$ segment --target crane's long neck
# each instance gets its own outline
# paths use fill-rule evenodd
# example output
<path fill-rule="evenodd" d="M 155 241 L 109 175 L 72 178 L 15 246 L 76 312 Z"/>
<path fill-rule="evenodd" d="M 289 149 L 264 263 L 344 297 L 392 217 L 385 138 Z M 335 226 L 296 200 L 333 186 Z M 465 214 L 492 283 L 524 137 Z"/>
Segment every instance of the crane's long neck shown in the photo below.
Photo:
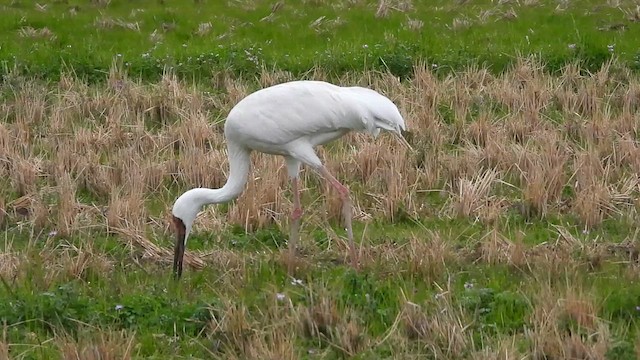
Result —
<path fill-rule="evenodd" d="M 227 144 L 229 164 L 229 176 L 224 186 L 218 189 L 202 188 L 195 188 L 186 192 L 179 197 L 174 204 L 173 211 L 173 221 L 177 231 L 176 245 L 174 252 L 174 272 L 178 278 L 181 276 L 182 270 L 183 259 L 186 242 L 190 232 L 192 224 L 201 208 L 205 205 L 210 204 L 214 204 L 227 202 L 238 197 L 243 191 L 247 181 L 250 168 L 250 151 L 247 149 L 233 142 L 228 140 Z"/>
<path fill-rule="evenodd" d="M 200 193 L 202 197 L 203 205 L 208 204 L 222 203 L 227 202 L 236 198 L 242 193 L 247 182 L 250 168 L 250 151 L 243 147 L 232 142 L 227 143 L 229 167 L 229 175 L 225 184 L 220 189 L 201 189 L 205 191 Z"/>

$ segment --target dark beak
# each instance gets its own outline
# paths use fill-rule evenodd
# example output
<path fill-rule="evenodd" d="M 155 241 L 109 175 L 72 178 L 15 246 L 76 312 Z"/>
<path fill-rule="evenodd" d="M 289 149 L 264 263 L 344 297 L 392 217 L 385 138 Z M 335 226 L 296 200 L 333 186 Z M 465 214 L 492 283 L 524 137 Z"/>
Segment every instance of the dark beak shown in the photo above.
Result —
<path fill-rule="evenodd" d="M 409 143 L 401 133 L 394 133 L 400 142 L 401 143 L 408 148 L 411 152 L 415 152 L 415 150 Z"/>
<path fill-rule="evenodd" d="M 180 219 L 174 216 L 173 221 L 175 227 L 176 235 L 176 241 L 175 243 L 174 254 L 173 271 L 175 279 L 180 279 L 182 274 L 183 267 L 183 263 L 185 247 L 185 240 L 186 228 L 184 222 Z"/>

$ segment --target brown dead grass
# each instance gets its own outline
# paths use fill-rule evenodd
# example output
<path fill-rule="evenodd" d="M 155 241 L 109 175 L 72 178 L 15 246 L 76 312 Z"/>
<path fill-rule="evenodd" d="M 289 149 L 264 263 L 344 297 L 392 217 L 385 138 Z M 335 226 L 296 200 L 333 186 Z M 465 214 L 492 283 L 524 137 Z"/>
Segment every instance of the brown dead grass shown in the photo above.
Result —
<path fill-rule="evenodd" d="M 357 317 L 356 312 L 348 309 L 344 310 L 339 309 L 335 300 L 328 294 L 321 292 L 314 295 L 311 305 L 307 306 L 300 306 L 297 310 L 299 321 L 299 329 L 304 336 L 310 338 L 328 342 L 344 356 L 353 357 L 366 348 L 368 340 L 365 330 L 363 326 Z"/>
<path fill-rule="evenodd" d="M 129 22 L 122 19 L 116 19 L 108 17 L 102 17 L 100 18 L 96 18 L 93 25 L 100 29 L 105 29 L 120 28 L 138 32 L 140 31 L 140 24 L 137 22 Z"/>
<path fill-rule="evenodd" d="M 3 326 L 2 334 L 2 338 L 0 340 L 0 357 L 3 359 L 10 359 L 10 355 L 9 348 L 10 350 L 10 345 L 7 341 L 7 330 L 6 326 Z"/>
<path fill-rule="evenodd" d="M 286 298 L 281 302 L 274 297 L 274 301 L 266 308 L 262 309 L 259 314 L 251 314 L 245 306 L 229 302 L 220 309 L 220 316 L 213 318 L 209 324 L 206 335 L 212 342 L 210 353 L 214 358 L 227 359 L 299 359 L 299 350 L 295 347 L 296 327 L 294 311 L 290 302 Z M 262 329 L 258 324 L 270 324 Z"/>
<path fill-rule="evenodd" d="M 537 295 L 531 323 L 533 328 L 527 331 L 526 335 L 531 341 L 531 355 L 535 358 L 563 358 L 586 359 L 603 359 L 612 340 L 609 328 L 605 321 L 597 317 L 597 310 L 595 305 L 588 295 L 582 294 L 573 286 L 563 293 L 551 287 L 546 287 Z"/>
<path fill-rule="evenodd" d="M 423 310 L 423 306 L 406 300 L 401 316 L 405 336 L 410 340 L 424 343 L 429 355 L 438 358 L 465 358 L 468 351 L 474 348 L 474 342 L 470 329 L 472 322 L 471 317 L 454 301 L 450 287 L 442 288 L 436 285 L 440 290 L 428 304 L 429 311 Z"/>
<path fill-rule="evenodd" d="M 11 245 L 7 244 L 5 247 L 5 251 L 0 255 L 1 260 L 0 264 L 0 277 L 6 281 L 12 282 L 17 278 L 20 265 L 24 260 L 24 257 L 19 255 L 11 250 Z"/>
<path fill-rule="evenodd" d="M 61 359 L 68 360 L 114 360 L 118 359 L 127 360 L 132 359 L 134 355 L 136 343 L 135 336 L 124 332 L 102 331 L 96 331 L 91 341 L 77 340 L 73 337 L 68 335 L 61 335 L 54 337 L 54 342 L 59 348 Z M 94 333 L 94 330 L 89 331 Z"/>
<path fill-rule="evenodd" d="M 429 64 L 417 64 L 414 79 L 402 83 L 389 74 L 370 73 L 345 76 L 336 82 L 369 86 L 391 96 L 405 115 L 409 129 L 408 140 L 417 152 L 409 152 L 384 132 L 376 141 L 358 133 L 317 151 L 330 170 L 352 190 L 357 221 L 392 221 L 457 216 L 481 222 L 487 227 L 461 248 L 445 229 L 425 229 L 370 244 L 366 230 L 361 239 L 362 269 L 381 277 L 411 277 L 439 290 L 436 296 L 417 304 L 403 298 L 397 319 L 382 339 L 371 337 L 358 311 L 325 289 L 309 289 L 308 303 L 294 305 L 286 293 L 266 293 L 275 299 L 265 307 L 251 309 L 230 296 L 204 331 L 212 359 L 297 359 L 314 349 L 300 348 L 300 337 L 312 344 L 325 344 L 345 358 L 370 355 L 369 349 L 384 343 L 401 355 L 416 353 L 435 358 L 514 359 L 603 359 L 614 339 L 594 295 L 574 281 L 577 274 L 597 271 L 611 262 L 628 264 L 623 279 L 635 281 L 639 273 L 637 233 L 616 246 L 600 238 L 578 239 L 568 229 L 577 224 L 586 233 L 614 217 L 637 222 L 640 162 L 638 139 L 640 79 L 611 63 L 592 76 L 583 76 L 577 66 L 569 64 L 559 78 L 546 74 L 535 60 L 522 58 L 509 72 L 497 76 L 477 67 L 442 78 L 436 76 Z M 67 73 L 50 88 L 26 79 L 0 107 L 0 169 L 0 228 L 29 235 L 29 256 L 17 252 L 8 241 L 0 255 L 0 275 L 9 285 L 24 281 L 25 274 L 39 273 L 30 283 L 41 291 L 61 282 L 90 279 L 94 274 L 110 274 L 115 264 L 92 243 L 95 235 L 109 234 L 119 239 L 135 263 L 153 262 L 167 268 L 172 260 L 168 213 L 177 193 L 193 186 L 221 187 L 229 171 L 220 119 L 242 98 L 257 88 L 292 80 L 292 74 L 265 69 L 254 82 L 234 78 L 222 71 L 212 77 L 212 84 L 222 91 L 211 94 L 181 81 L 168 70 L 157 84 L 137 84 L 115 64 L 104 85 L 88 85 Z M 251 177 L 242 196 L 227 206 L 205 208 L 194 225 L 194 232 L 214 243 L 212 252 L 186 251 L 185 262 L 195 270 L 207 266 L 222 270 L 215 284 L 232 293 L 246 285 L 247 275 L 261 259 L 296 269 L 296 275 L 343 263 L 346 242 L 325 221 L 339 219 L 340 205 L 337 196 L 310 171 L 303 169 L 301 183 L 305 213 L 300 257 L 290 258 L 288 251 L 238 251 L 229 247 L 228 229 L 236 224 L 251 232 L 274 224 L 285 231 L 292 200 L 282 159 L 254 153 Z M 440 287 L 465 262 L 505 267 L 533 282 L 532 312 L 523 334 L 478 340 L 472 315 L 462 308 L 449 283 Z M 113 333 L 87 341 L 58 334 L 55 340 L 64 359 L 130 359 L 135 343 L 134 335 Z M 577 223 L 555 227 L 557 233 L 535 245 L 523 242 L 521 233 L 510 234 L 496 224 L 515 215 L 528 221 L 559 216 Z M 317 245 L 305 231 L 316 226 L 326 230 L 328 245 Z M 386 11 L 407 11 L 399 2 L 379 1 Z M 10 345 L 0 338 L 0 357 L 7 355 Z M 321 69 L 314 69 L 309 78 L 327 79 Z M 73 236 L 85 239 L 79 244 L 67 240 Z"/>
<path fill-rule="evenodd" d="M 51 30 L 46 27 L 38 29 L 28 26 L 19 28 L 18 34 L 22 37 L 35 39 L 39 38 L 43 38 L 49 40 L 55 40 L 56 36 Z"/>
<path fill-rule="evenodd" d="M 421 281 L 431 284 L 436 281 L 440 281 L 448 276 L 448 268 L 456 266 L 461 260 L 461 256 L 454 247 L 454 245 L 447 237 L 440 233 L 425 229 L 421 236 L 412 236 L 404 243 L 388 243 L 372 246 L 364 246 L 363 255 L 366 260 L 365 267 L 382 273 L 395 274 L 406 276 L 412 276 Z"/>
<path fill-rule="evenodd" d="M 372 87 L 394 99 L 405 116 L 409 131 L 407 137 L 417 152 L 409 152 L 385 132 L 375 141 L 362 134 L 352 134 L 317 151 L 334 174 L 352 189 L 357 220 L 384 220 L 460 216 L 490 225 L 518 213 L 528 220 L 566 214 L 575 218 L 586 232 L 613 218 L 637 219 L 640 161 L 637 137 L 640 81 L 636 75 L 612 61 L 590 76 L 585 76 L 575 64 L 568 65 L 559 77 L 548 75 L 534 58 L 522 58 L 508 71 L 497 76 L 478 66 L 443 77 L 436 76 L 430 64 L 416 64 L 414 79 L 403 82 L 386 73 L 349 74 L 334 82 Z M 58 238 L 102 232 L 114 234 L 143 258 L 164 263 L 172 258 L 165 217 L 177 193 L 194 186 L 221 187 L 229 173 L 221 119 L 238 101 L 257 88 L 292 80 L 292 74 L 264 69 L 254 82 L 235 78 L 225 71 L 212 75 L 212 84 L 222 91 L 209 94 L 179 79 L 168 69 L 157 84 L 142 84 L 129 78 L 116 60 L 104 85 L 89 85 L 69 74 L 62 75 L 58 84 L 50 86 L 9 74 L 21 82 L 0 106 L 0 163 L 0 227 L 27 224 L 37 231 L 56 231 Z M 254 153 L 252 171 L 245 193 L 224 212 L 218 207 L 207 209 L 195 225 L 194 232 L 211 231 L 221 232 L 236 224 L 250 231 L 273 225 L 285 227 L 291 206 L 288 178 L 281 158 Z M 393 246 L 365 249 L 372 259 L 385 259 L 436 279 L 443 273 L 443 263 L 456 260 L 449 249 L 436 241 L 430 249 L 412 240 L 403 251 Z M 525 267 L 537 261 L 550 266 L 550 272 L 561 271 L 568 256 L 558 245 L 556 255 L 543 249 L 523 249 L 518 242 L 503 242 L 499 236 L 490 241 L 483 239 L 479 259 Z M 306 224 L 322 224 L 339 218 L 340 206 L 337 196 L 312 171 L 301 172 Z M 387 11 L 412 12 L 410 1 L 379 1 L 380 17 Z M 205 254 L 186 253 L 190 265 L 200 267 L 210 260 Z M 235 257 L 220 262 L 239 268 L 245 265 Z M 307 77 L 322 80 L 328 76 L 316 68 Z M 442 200 L 434 207 L 428 196 L 438 192 Z M 407 256 L 401 262 L 394 252 L 401 252 Z M 529 251 L 536 261 L 522 259 Z M 340 246 L 345 242 L 332 232 Z"/>

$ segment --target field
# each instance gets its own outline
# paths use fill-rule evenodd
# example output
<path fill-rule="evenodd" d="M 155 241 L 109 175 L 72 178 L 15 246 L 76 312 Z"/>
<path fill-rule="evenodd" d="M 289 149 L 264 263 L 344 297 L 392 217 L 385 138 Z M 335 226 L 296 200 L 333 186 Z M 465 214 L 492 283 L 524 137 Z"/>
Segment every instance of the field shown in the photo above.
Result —
<path fill-rule="evenodd" d="M 640 8 L 631 1 L 433 1 L 429 5 L 416 1 L 195 1 L 187 6 L 166 0 L 129 2 L 113 0 L 36 2 L 15 0 L 0 7 L 0 98 L 0 226 L 4 234 L 0 263 L 0 358 L 21 359 L 340 359 L 635 359 L 640 357 L 640 247 L 637 230 L 640 186 L 640 86 L 638 48 Z M 309 169 L 303 169 L 303 222 L 300 260 L 286 256 L 291 198 L 284 160 L 255 152 L 251 177 L 243 196 L 227 204 L 207 207 L 198 218 L 188 243 L 185 274 L 179 282 L 171 277 L 173 235 L 169 220 L 172 203 L 181 192 L 196 186 L 221 187 L 229 172 L 222 129 L 227 112 L 242 98 L 256 89 L 293 79 L 315 79 L 373 88 L 393 99 L 406 119 L 411 152 L 384 132 L 378 139 L 355 133 L 317 150 L 331 172 L 351 189 L 354 200 L 354 228 L 362 263 L 358 272 L 349 267 L 345 232 L 339 224 L 340 198 Z"/>
<path fill-rule="evenodd" d="M 61 71 L 72 68 L 76 75 L 94 82 L 103 80 L 114 59 L 122 63 L 130 74 L 152 81 L 158 81 L 164 67 L 170 67 L 180 76 L 188 79 L 208 77 L 222 68 L 237 75 L 253 76 L 260 73 L 263 67 L 288 71 L 298 78 L 316 67 L 332 74 L 359 71 L 365 68 L 389 71 L 399 76 L 411 77 L 415 62 L 422 61 L 437 65 L 438 73 L 447 73 L 482 64 L 495 71 L 502 71 L 511 65 L 519 54 L 539 54 L 550 71 L 560 71 L 567 61 L 580 60 L 585 68 L 595 72 L 613 53 L 632 69 L 640 68 L 640 51 L 635 41 L 640 35 L 638 1 L 620 0 L 495 0 L 436 0 L 427 2 L 404 0 L 300 0 L 298 6 L 280 1 L 238 0 L 219 1 L 196 0 L 186 3 L 175 0 L 139 0 L 132 2 L 121 0 L 57 0 L 52 1 L 8 0 L 9 5 L 0 5 L 0 62 L 4 63 L 4 73 L 15 69 L 32 77 L 58 78 Z"/>

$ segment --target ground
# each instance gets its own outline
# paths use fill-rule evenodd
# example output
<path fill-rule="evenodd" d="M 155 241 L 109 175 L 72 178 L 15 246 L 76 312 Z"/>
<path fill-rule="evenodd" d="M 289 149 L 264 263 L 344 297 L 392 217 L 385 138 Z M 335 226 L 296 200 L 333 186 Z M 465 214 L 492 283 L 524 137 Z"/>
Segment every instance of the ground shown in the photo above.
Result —
<path fill-rule="evenodd" d="M 434 2 L 430 7 L 407 1 L 303 1 L 295 6 L 285 2 L 231 1 L 218 5 L 204 1 L 183 9 L 171 3 L 148 2 L 135 7 L 117 0 L 42 4 L 19 0 L 3 6 L 19 16 L 1 24 L 0 53 L 5 65 L 0 89 L 0 226 L 5 232 L 0 271 L 1 356 L 15 359 L 182 358 L 261 359 L 406 358 L 499 359 L 635 359 L 640 353 L 638 326 L 640 295 L 637 230 L 640 157 L 638 141 L 640 85 L 635 63 L 637 6 L 630 2 Z M 178 282 L 171 276 L 172 246 L 170 209 L 178 194 L 194 186 L 221 187 L 228 171 L 223 132 L 224 118 L 233 105 L 253 90 L 296 78 L 370 87 L 392 98 L 406 119 L 409 150 L 387 133 L 377 139 L 354 133 L 317 150 L 331 172 L 351 189 L 354 199 L 354 229 L 362 261 L 359 271 L 350 268 L 344 231 L 339 224 L 340 197 L 307 168 L 301 181 L 304 207 L 300 258 L 290 258 L 287 249 L 291 197 L 284 160 L 254 153 L 252 175 L 243 196 L 228 204 L 207 207 L 199 216 L 188 244 L 184 277 Z M 250 51 L 271 38 L 274 44 L 248 65 L 229 54 L 236 50 L 203 51 L 213 45 Z M 224 57 L 224 61 L 177 66 L 175 60 L 199 55 Z M 491 30 L 496 34 L 486 53 L 479 39 Z M 442 40 L 422 40 L 426 30 L 440 32 Z M 53 39 L 72 50 L 60 52 L 43 39 Z M 533 47 L 509 40 L 527 35 Z M 285 25 L 303 24 L 304 31 L 290 32 Z M 309 45 L 299 47 L 286 43 L 287 36 Z M 564 26 L 571 30 L 556 36 L 551 29 Z M 160 52 L 144 56 L 150 43 Z M 57 60 L 76 61 L 68 68 Z"/>

